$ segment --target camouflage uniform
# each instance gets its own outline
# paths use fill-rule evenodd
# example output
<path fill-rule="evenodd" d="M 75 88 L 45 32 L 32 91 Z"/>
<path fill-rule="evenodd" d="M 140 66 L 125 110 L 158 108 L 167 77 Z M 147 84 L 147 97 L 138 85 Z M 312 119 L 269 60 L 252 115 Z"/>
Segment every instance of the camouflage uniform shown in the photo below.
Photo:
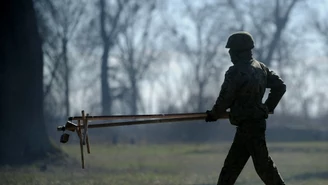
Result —
<path fill-rule="evenodd" d="M 218 180 L 218 185 L 230 185 L 234 184 L 236 180 L 251 155 L 257 173 L 265 184 L 270 185 L 279 185 L 284 183 L 278 172 L 278 171 L 268 153 L 265 136 L 266 120 L 268 113 L 273 111 L 282 97 L 286 90 L 286 86 L 279 76 L 269 69 L 262 63 L 253 59 L 251 50 L 254 46 L 253 40 L 250 34 L 246 32 L 238 32 L 229 37 L 226 48 L 230 48 L 229 52 L 233 64 L 226 73 L 219 96 L 211 111 L 208 111 L 206 121 L 215 121 L 230 107 L 230 123 L 238 127 L 231 147 L 225 161 Z M 262 100 L 266 88 L 271 88 L 270 92 L 266 101 L 262 104 Z"/>

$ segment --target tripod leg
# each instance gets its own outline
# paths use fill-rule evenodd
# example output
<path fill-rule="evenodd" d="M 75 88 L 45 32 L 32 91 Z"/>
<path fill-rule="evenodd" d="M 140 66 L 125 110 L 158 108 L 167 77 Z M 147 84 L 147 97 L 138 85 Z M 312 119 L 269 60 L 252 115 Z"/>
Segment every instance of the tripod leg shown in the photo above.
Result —
<path fill-rule="evenodd" d="M 83 146 L 82 137 L 80 120 L 78 120 L 78 128 L 76 129 L 80 142 L 81 157 L 82 167 L 83 170 L 84 168 L 84 157 Z"/>

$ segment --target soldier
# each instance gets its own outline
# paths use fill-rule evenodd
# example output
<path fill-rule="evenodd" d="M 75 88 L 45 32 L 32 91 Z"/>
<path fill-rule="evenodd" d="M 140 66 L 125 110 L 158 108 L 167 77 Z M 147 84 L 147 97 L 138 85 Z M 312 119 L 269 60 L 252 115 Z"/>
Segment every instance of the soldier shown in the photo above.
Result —
<path fill-rule="evenodd" d="M 266 120 L 269 112 L 273 112 L 286 90 L 286 86 L 280 77 L 263 64 L 252 57 L 252 50 L 254 47 L 254 42 L 252 36 L 246 32 L 238 32 L 231 35 L 228 39 L 226 48 L 229 48 L 229 53 L 233 64 L 226 73 L 224 81 L 221 87 L 221 90 L 215 104 L 212 109 L 207 111 L 206 122 L 215 121 L 230 108 L 229 119 L 231 124 L 237 126 L 235 137 L 221 171 L 217 185 L 233 185 L 251 155 L 256 172 L 266 185 L 280 185 L 284 183 L 277 169 L 268 153 L 265 136 L 266 124 Z M 267 99 L 263 104 L 262 101 L 266 88 L 271 88 Z"/>

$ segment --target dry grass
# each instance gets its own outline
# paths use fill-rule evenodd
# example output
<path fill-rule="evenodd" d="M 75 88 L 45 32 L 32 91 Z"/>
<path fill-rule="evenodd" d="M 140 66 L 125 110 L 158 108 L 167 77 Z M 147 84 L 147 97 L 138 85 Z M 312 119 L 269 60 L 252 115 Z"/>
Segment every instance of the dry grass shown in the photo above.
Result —
<path fill-rule="evenodd" d="M 62 145 L 62 149 L 71 156 L 74 160 L 64 161 L 59 165 L 47 164 L 44 172 L 44 164 L 37 163 L 33 165 L 15 168 L 9 166 L 0 168 L 0 184 L 31 184 L 36 185 L 40 184 L 81 185 L 96 185 L 100 184 L 123 185 L 199 185 L 216 184 L 217 178 L 224 160 L 229 148 L 230 143 L 221 143 L 217 144 L 185 144 L 163 145 L 121 145 L 117 146 L 105 145 L 91 145 L 91 154 L 86 156 L 86 170 L 80 169 L 80 161 L 79 146 L 74 144 L 66 145 Z M 323 185 L 328 184 L 328 144 L 323 142 L 307 143 L 269 143 L 270 153 L 279 169 L 287 184 L 292 185 L 306 184 Z M 262 184 L 253 167 L 251 158 L 242 172 L 236 184 L 254 185 Z"/>

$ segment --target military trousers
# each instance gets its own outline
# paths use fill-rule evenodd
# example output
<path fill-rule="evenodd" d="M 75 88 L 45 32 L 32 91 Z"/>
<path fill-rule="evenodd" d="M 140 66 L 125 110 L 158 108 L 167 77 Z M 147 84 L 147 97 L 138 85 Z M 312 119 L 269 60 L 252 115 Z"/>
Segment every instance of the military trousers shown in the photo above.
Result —
<path fill-rule="evenodd" d="M 263 182 L 267 185 L 284 185 L 284 182 L 279 173 L 272 159 L 269 155 L 266 143 L 265 134 L 265 128 L 249 128 L 237 127 L 237 130 L 233 142 L 226 158 L 219 177 L 217 185 L 233 185 L 250 157 L 251 157 L 256 171 L 259 176 Z"/>

